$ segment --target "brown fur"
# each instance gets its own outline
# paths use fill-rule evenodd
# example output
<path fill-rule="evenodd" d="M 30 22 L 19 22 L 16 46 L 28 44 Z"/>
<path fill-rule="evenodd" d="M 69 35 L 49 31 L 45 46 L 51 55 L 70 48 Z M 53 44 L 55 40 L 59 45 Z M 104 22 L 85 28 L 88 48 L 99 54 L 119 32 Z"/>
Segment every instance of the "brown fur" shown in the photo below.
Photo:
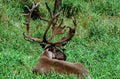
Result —
<path fill-rule="evenodd" d="M 74 74 L 78 76 L 82 79 L 84 79 L 84 75 L 88 77 L 90 77 L 90 75 L 87 71 L 82 64 L 78 63 L 73 63 L 65 61 L 57 60 L 58 59 L 53 59 L 49 58 L 49 51 L 45 50 L 41 55 L 39 61 L 37 65 L 34 69 L 33 72 L 40 74 L 43 74 L 41 73 L 46 74 L 47 74 L 54 70 L 59 73 L 72 74 Z"/>

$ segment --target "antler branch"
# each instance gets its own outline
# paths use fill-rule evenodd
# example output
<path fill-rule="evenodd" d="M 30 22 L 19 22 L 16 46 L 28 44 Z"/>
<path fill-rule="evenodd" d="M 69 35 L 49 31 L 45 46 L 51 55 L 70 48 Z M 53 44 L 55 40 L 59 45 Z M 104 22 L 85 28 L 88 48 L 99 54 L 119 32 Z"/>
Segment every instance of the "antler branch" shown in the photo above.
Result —
<path fill-rule="evenodd" d="M 30 34 L 30 19 L 32 14 L 34 10 L 39 4 L 40 3 L 35 4 L 34 2 L 33 5 L 31 9 L 27 6 L 26 6 L 29 11 L 27 14 L 22 14 L 27 17 L 27 21 L 24 23 L 26 26 L 26 30 L 27 34 L 24 33 L 23 36 L 24 34 L 24 39 L 29 40 L 27 41 L 31 41 L 40 42 L 38 43 L 42 42 L 42 40 L 38 38 L 33 38 Z"/>
<path fill-rule="evenodd" d="M 47 3 L 45 3 L 47 9 L 50 14 L 51 19 L 53 16 L 53 15 L 50 8 L 49 7 Z"/>

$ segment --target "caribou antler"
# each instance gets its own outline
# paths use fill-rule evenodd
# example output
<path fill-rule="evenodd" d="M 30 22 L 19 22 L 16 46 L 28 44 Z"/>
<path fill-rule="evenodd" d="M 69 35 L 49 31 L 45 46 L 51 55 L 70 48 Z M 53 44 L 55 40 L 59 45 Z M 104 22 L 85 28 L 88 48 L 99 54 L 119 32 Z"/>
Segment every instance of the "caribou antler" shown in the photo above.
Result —
<path fill-rule="evenodd" d="M 60 24 L 57 25 L 56 23 L 60 14 L 60 12 L 55 14 L 54 16 L 53 14 L 47 3 L 45 3 L 46 5 L 46 7 L 50 15 L 50 20 L 47 19 L 42 17 L 43 16 L 39 16 L 40 19 L 46 22 L 48 22 L 48 24 L 43 36 L 43 39 L 35 38 L 33 38 L 30 34 L 30 20 L 32 13 L 39 4 L 40 3 L 35 4 L 34 2 L 33 5 L 31 9 L 27 6 L 26 7 L 28 8 L 29 12 L 26 14 L 22 14 L 27 17 L 27 20 L 25 24 L 27 27 L 26 28 L 27 34 L 24 33 L 24 37 L 26 40 L 33 41 L 40 43 L 44 42 L 44 43 L 53 45 L 59 47 L 60 47 L 64 44 L 65 44 L 70 40 L 72 40 L 70 39 L 74 36 L 76 28 L 77 24 L 76 26 L 76 22 L 75 17 L 73 20 L 74 26 L 73 30 L 71 27 L 66 27 L 69 28 L 69 32 L 67 36 L 62 38 L 60 41 L 56 42 L 51 42 L 51 41 L 55 36 L 59 34 L 63 34 L 63 30 L 64 30 L 66 26 L 64 25 L 63 24 L 63 18 L 60 23 Z M 52 26 L 52 33 L 50 37 L 48 39 L 47 37 L 47 33 L 51 26 Z"/>

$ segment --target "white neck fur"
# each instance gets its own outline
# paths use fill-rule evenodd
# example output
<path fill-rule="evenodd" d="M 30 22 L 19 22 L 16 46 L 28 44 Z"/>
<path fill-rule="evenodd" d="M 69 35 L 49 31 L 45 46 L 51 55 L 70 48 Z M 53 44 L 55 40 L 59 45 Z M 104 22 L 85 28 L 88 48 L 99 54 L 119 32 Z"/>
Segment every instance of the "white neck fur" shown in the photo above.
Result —
<path fill-rule="evenodd" d="M 56 56 L 52 53 L 54 52 L 48 51 L 48 49 L 46 50 L 48 54 L 49 59 L 50 58 L 51 59 L 55 57 Z"/>

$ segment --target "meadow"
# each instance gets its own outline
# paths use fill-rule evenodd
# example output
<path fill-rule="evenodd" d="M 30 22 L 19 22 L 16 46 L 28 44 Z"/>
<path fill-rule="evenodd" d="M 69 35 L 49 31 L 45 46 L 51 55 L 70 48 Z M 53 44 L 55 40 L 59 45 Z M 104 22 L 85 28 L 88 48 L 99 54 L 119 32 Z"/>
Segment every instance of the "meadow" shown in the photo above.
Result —
<path fill-rule="evenodd" d="M 63 12 L 64 16 L 64 23 L 68 25 L 73 25 L 71 20 L 72 16 L 75 16 L 77 21 L 77 28 L 76 33 L 72 40 L 68 42 L 68 43 L 65 47 L 66 49 L 64 53 L 67 55 L 67 61 L 74 62 L 79 62 L 83 64 L 87 69 L 90 72 L 92 79 L 120 79 L 120 0 L 63 0 L 62 7 Z M 23 36 L 23 32 L 25 32 L 25 25 L 23 24 L 25 21 L 25 17 L 21 15 L 24 13 L 24 5 L 32 2 L 32 0 L 0 0 L 0 79 L 77 79 L 74 75 L 70 75 L 60 74 L 53 72 L 53 74 L 46 75 L 42 74 L 43 75 L 37 75 L 32 73 L 32 70 L 34 67 L 38 62 L 40 55 L 43 50 L 38 43 L 36 43 L 30 42 L 25 40 Z M 31 19 L 31 32 L 32 36 L 36 37 L 41 38 L 44 30 L 47 24 L 39 19 L 35 20 Z M 48 17 L 46 8 L 45 7 L 45 2 L 49 2 L 50 8 L 54 9 L 53 8 L 54 0 L 35 0 L 36 2 L 40 1 L 39 11 L 41 11 L 42 16 Z M 55 40 L 59 40 L 56 37 Z"/>

